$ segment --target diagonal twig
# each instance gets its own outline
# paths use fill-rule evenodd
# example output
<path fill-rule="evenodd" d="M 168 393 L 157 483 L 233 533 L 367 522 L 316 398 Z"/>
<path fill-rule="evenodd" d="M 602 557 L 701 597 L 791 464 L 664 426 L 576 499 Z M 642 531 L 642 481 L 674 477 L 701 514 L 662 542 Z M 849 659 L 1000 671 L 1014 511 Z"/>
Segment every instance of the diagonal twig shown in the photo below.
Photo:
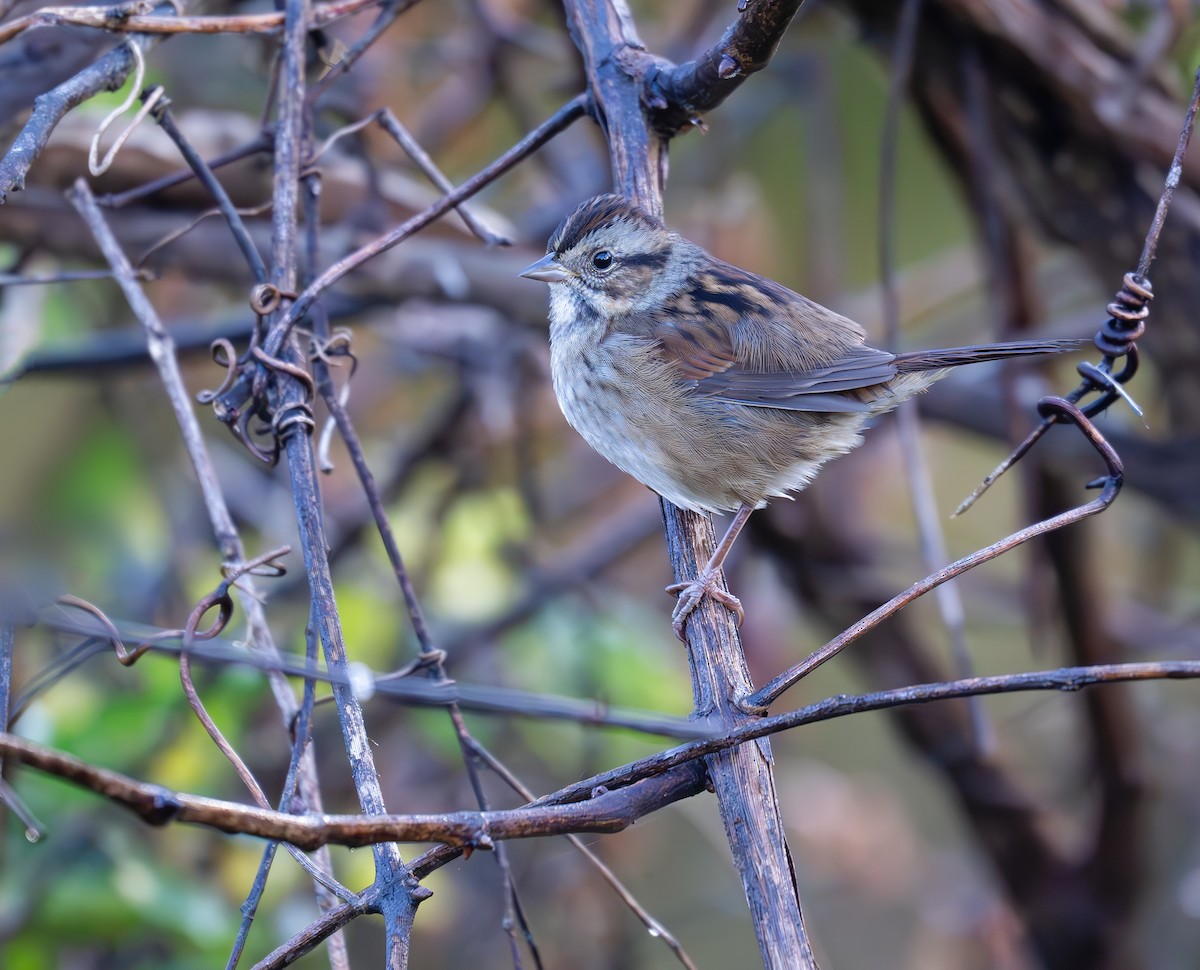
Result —
<path fill-rule="evenodd" d="M 757 691 L 747 696 L 742 702 L 750 710 L 763 710 L 788 689 L 808 674 L 855 642 L 865 634 L 921 596 L 959 575 L 993 559 L 1038 536 L 1074 523 L 1103 511 L 1117 498 L 1123 481 L 1123 466 L 1117 453 L 1074 404 L 1063 398 L 1043 399 L 1046 414 L 1056 414 L 1074 423 L 1106 462 L 1107 475 L 1099 481 L 1101 493 L 1091 501 L 1026 527 L 995 543 L 961 558 L 916 583 L 846 629 L 798 664 L 778 675 Z"/>

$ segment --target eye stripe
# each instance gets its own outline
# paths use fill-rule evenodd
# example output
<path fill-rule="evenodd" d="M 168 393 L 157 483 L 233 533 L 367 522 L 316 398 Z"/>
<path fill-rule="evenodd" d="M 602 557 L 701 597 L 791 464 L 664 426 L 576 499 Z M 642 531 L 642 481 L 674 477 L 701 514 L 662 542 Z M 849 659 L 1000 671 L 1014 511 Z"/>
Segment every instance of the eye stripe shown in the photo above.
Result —
<path fill-rule="evenodd" d="M 626 267 L 639 267 L 654 270 L 660 270 L 664 268 L 668 260 L 668 254 L 663 252 L 656 253 L 641 253 L 622 256 L 620 261 Z"/>

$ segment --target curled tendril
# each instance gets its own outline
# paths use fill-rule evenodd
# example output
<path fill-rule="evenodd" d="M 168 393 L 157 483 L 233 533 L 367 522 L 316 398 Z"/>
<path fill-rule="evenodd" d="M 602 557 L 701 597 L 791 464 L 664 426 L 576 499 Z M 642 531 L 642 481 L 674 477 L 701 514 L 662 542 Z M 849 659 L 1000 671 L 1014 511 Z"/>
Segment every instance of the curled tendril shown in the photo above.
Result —
<path fill-rule="evenodd" d="M 216 415 L 253 456 L 269 466 L 277 463 L 283 440 L 299 426 L 311 433 L 315 426 L 311 404 L 316 392 L 314 379 L 307 369 L 280 357 L 273 356 L 253 342 L 246 356 L 239 360 L 229 339 L 222 338 L 213 342 L 211 349 L 213 360 L 225 369 L 224 379 L 216 390 L 205 390 L 196 395 L 199 402 L 212 405 Z M 286 375 L 298 383 L 302 389 L 304 400 L 300 402 L 286 402 L 276 410 L 268 391 L 268 382 L 271 372 Z M 348 355 L 349 337 L 339 332 L 321 347 L 320 354 L 331 356 Z M 260 301 L 258 310 L 283 297 L 293 296 L 267 284 L 255 288 L 255 299 Z M 271 434 L 273 439 L 270 448 L 261 447 L 255 439 L 260 434 Z M 265 422 L 260 428 L 252 428 L 250 423 L 255 417 Z"/>
<path fill-rule="evenodd" d="M 128 647 L 115 625 L 100 608 L 81 598 L 69 594 L 65 594 L 56 598 L 55 602 L 62 606 L 77 609 L 92 616 L 103 627 L 104 637 L 110 643 L 119 662 L 124 666 L 130 667 L 157 642 L 176 638 L 183 632 L 179 630 L 163 630 L 140 642 L 132 650 Z"/>
<path fill-rule="evenodd" d="M 349 358 L 352 364 L 351 375 L 357 366 L 357 357 L 351 352 L 352 340 L 352 334 L 347 328 L 338 328 L 325 341 L 320 341 L 310 334 L 310 348 L 309 359 L 313 361 L 320 361 L 330 366 L 337 366 L 338 361 L 334 358 Z"/>
<path fill-rule="evenodd" d="M 375 677 L 376 684 L 399 680 L 427 669 L 440 667 L 448 656 L 446 652 L 438 647 L 421 654 L 408 663 L 397 669 Z M 451 684 L 455 682 L 448 678 L 443 678 L 440 682 L 444 684 Z"/>
<path fill-rule="evenodd" d="M 1145 330 L 1145 321 L 1149 314 L 1149 304 L 1154 295 L 1150 280 L 1128 271 L 1124 276 L 1122 287 L 1106 308 L 1110 318 L 1101 328 L 1095 338 L 1096 347 L 1107 356 L 1116 357 L 1124 355 L 1132 343 L 1141 337 Z"/>
<path fill-rule="evenodd" d="M 190 614 L 183 632 L 183 639 L 185 647 L 196 641 L 210 640 L 219 635 L 226 627 L 233 614 L 234 604 L 229 592 L 230 581 L 223 581 L 218 587 L 200 599 Z M 208 628 L 202 630 L 198 629 L 199 623 L 214 607 L 219 612 Z"/>
<path fill-rule="evenodd" d="M 234 605 L 230 591 L 243 576 L 251 575 L 269 578 L 279 578 L 286 575 L 286 568 L 278 560 L 291 552 L 291 547 L 285 545 L 245 561 L 225 561 L 221 566 L 222 580 L 214 589 L 199 600 L 189 616 L 183 635 L 185 645 L 195 641 L 213 639 L 225 629 L 233 615 Z M 204 616 L 215 608 L 218 612 L 217 616 L 209 627 L 203 630 L 197 629 Z"/>
<path fill-rule="evenodd" d="M 312 376 L 303 368 L 282 359 L 269 355 L 262 347 L 256 346 L 251 348 L 251 355 L 266 368 L 286 373 L 300 383 L 304 389 L 306 400 L 311 400 L 315 394 L 315 386 Z"/>
<path fill-rule="evenodd" d="M 125 43 L 134 62 L 134 78 L 127 99 L 103 119 L 97 128 L 90 143 L 87 162 L 90 173 L 94 176 L 100 176 L 108 171 L 120 151 L 135 129 L 155 107 L 165 93 L 161 85 L 141 91 L 145 73 L 145 59 L 139 43 L 134 37 L 127 37 Z M 139 91 L 143 104 L 123 131 L 119 134 L 102 160 L 99 156 L 101 139 L 110 127 L 131 108 L 139 96 Z"/>
<path fill-rule="evenodd" d="M 297 295 L 294 291 L 286 291 L 271 283 L 262 283 L 257 285 L 251 290 L 250 299 L 250 306 L 258 316 L 268 316 L 280 308 L 284 299 L 296 300 Z"/>
<path fill-rule="evenodd" d="M 230 423 L 230 428 L 234 435 L 253 456 L 268 465 L 273 465 L 277 462 L 279 453 L 278 440 L 274 442 L 272 450 L 268 450 L 259 446 L 254 440 L 254 436 L 249 427 L 249 423 L 255 415 L 248 411 L 239 415 L 236 421 Z"/>
<path fill-rule="evenodd" d="M 1144 334 L 1153 293 L 1149 279 L 1134 272 L 1124 274 L 1122 287 L 1106 308 L 1109 316 L 1094 337 L 1094 344 L 1105 357 L 1099 365 L 1086 362 L 1076 367 L 1084 383 L 1070 396 L 1076 402 L 1090 392 L 1097 392 L 1099 397 L 1082 408 L 1084 415 L 1092 417 L 1106 409 L 1117 400 L 1124 400 L 1141 418 L 1143 411 L 1123 387 L 1138 371 L 1139 357 L 1136 341 Z M 1112 368 L 1117 359 L 1124 357 L 1126 362 L 1115 374 Z"/>
<path fill-rule="evenodd" d="M 1085 411 L 1065 397 L 1055 396 L 1046 396 L 1039 401 L 1037 410 L 1042 419 L 1064 421 L 1073 425 L 1081 431 L 1106 464 L 1107 474 L 1088 483 L 1087 488 L 1099 488 L 1103 490 L 1099 500 L 1105 508 L 1114 501 L 1124 482 L 1124 468 L 1122 460 L 1116 450 L 1090 420 Z"/>
<path fill-rule="evenodd" d="M 352 338 L 350 331 L 344 328 L 339 328 L 323 341 L 318 340 L 313 334 L 309 333 L 310 346 L 309 357 L 310 361 L 319 362 L 330 368 L 337 366 L 341 363 L 335 358 L 348 358 L 350 362 L 349 373 L 335 396 L 338 404 L 343 410 L 348 405 L 353 378 L 357 370 L 358 360 L 351 350 Z M 336 420 L 332 414 L 327 420 L 319 437 L 317 450 L 320 470 L 327 474 L 333 471 L 335 467 L 330 455 L 330 449 L 336 427 Z"/>
<path fill-rule="evenodd" d="M 1126 272 L 1120 290 L 1106 308 L 1109 316 L 1094 336 L 1094 344 L 1104 357 L 1100 363 L 1083 362 L 1076 366 L 1082 382 L 1065 397 L 1043 398 L 1039 405 L 1042 421 L 960 504 L 952 515 L 957 516 L 965 512 L 1003 475 L 1024 456 L 1051 426 L 1060 421 L 1073 422 L 1090 437 L 1095 430 L 1089 420 L 1121 399 L 1140 417 L 1144 418 L 1143 410 L 1123 386 L 1138 372 L 1139 356 L 1136 342 L 1144 333 L 1153 291 L 1150 279 L 1137 272 Z M 1113 372 L 1113 366 L 1120 357 L 1125 362 L 1119 371 Z M 1076 405 L 1091 394 L 1096 394 L 1096 398 L 1081 406 Z M 1046 401 L 1056 402 L 1051 408 L 1041 408 Z"/>
<path fill-rule="evenodd" d="M 297 428 L 304 428 L 306 433 L 311 434 L 316 425 L 311 406 L 305 402 L 296 402 L 287 405 L 276 411 L 272 417 L 271 430 L 278 443 L 286 441 L 288 436 Z"/>
<path fill-rule="evenodd" d="M 214 362 L 225 369 L 225 374 L 220 385 L 214 390 L 201 390 L 196 396 L 198 402 L 202 404 L 211 404 L 219 397 L 231 389 L 237 378 L 237 356 L 231 341 L 226 338 L 219 338 L 210 345 L 211 356 Z"/>

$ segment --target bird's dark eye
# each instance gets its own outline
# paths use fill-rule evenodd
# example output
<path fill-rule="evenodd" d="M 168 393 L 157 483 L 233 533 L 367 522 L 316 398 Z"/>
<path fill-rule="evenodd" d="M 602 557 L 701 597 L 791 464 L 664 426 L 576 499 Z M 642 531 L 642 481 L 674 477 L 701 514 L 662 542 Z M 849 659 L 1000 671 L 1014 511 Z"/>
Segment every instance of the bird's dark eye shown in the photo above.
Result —
<path fill-rule="evenodd" d="M 595 268 L 602 272 L 609 270 L 615 262 L 614 257 L 612 253 L 606 250 L 601 250 L 592 255 L 592 263 Z"/>

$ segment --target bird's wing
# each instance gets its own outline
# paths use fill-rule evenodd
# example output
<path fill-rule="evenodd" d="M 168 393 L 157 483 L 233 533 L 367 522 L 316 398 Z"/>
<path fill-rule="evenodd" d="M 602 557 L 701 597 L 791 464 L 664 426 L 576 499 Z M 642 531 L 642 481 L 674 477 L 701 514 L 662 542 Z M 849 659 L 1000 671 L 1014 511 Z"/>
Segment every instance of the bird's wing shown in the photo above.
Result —
<path fill-rule="evenodd" d="M 677 296 L 652 331 L 660 357 L 695 393 L 729 403 L 797 411 L 853 413 L 869 411 L 876 394 L 853 393 L 885 382 L 897 375 L 895 355 L 864 345 L 862 331 L 855 323 L 778 284 L 721 262 Z M 747 300 L 747 292 L 757 294 L 758 299 Z"/>
<path fill-rule="evenodd" d="M 721 372 L 696 382 L 696 391 L 719 400 L 751 406 L 768 407 L 799 411 L 862 412 L 870 410 L 872 397 L 847 393 L 881 384 L 896 375 L 893 355 L 864 346 L 826 366 L 780 372 L 749 371 L 735 365 Z"/>

